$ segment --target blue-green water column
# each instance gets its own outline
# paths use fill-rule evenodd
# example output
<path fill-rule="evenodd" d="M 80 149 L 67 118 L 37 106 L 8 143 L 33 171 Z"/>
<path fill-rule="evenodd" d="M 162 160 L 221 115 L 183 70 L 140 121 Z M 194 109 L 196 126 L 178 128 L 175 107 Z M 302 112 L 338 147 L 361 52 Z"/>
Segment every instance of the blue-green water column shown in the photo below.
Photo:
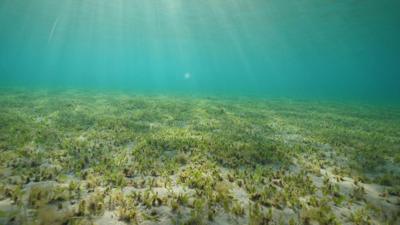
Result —
<path fill-rule="evenodd" d="M 337 96 L 351 96 L 365 98 L 390 98 L 397 99 L 400 95 L 399 61 L 400 57 L 400 13 L 400 1 L 390 0 L 357 0 L 347 1 L 323 0 L 158 0 L 1 0 L 0 5 L 0 85 L 5 86 L 39 86 L 44 87 L 57 86 L 164 91 L 249 94 L 263 95 L 328 97 Z"/>

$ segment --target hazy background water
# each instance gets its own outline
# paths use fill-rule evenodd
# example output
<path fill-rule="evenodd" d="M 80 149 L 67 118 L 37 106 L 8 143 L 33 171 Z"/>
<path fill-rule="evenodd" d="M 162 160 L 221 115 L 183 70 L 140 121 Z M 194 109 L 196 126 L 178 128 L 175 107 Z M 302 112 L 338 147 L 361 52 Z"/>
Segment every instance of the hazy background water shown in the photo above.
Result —
<path fill-rule="evenodd" d="M 223 93 L 267 95 L 295 97 L 301 96 L 323 98 L 337 97 L 346 98 L 400 100 L 400 94 L 400 1 L 394 0 L 198 0 L 0 0 L 0 82 L 2 86 L 24 86 L 94 88 L 141 90 L 166 92 L 171 91 L 210 93 Z"/>

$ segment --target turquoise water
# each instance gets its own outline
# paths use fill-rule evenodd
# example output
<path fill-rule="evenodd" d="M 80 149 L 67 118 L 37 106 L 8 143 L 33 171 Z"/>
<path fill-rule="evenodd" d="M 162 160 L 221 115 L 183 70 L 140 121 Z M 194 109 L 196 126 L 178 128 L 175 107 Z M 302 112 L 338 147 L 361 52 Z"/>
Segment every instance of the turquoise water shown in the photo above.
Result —
<path fill-rule="evenodd" d="M 357 225 L 400 224 L 400 0 L 0 0 L 0 225 L 122 225 L 127 224 L 166 225 L 233 225 L 302 224 Z"/>
<path fill-rule="evenodd" d="M 245 95 L 253 94 L 298 97 L 352 97 L 365 100 L 380 99 L 398 100 L 400 95 L 400 70 L 398 65 L 400 57 L 400 18 L 400 2 L 395 0 L 336 1 L 332 0 L 206 0 L 202 1 L 186 0 L 57 0 L 1 0 L 0 6 L 0 82 L 2 86 L 24 86 L 121 89 L 163 92 L 178 91 L 190 93 L 221 93 Z"/>

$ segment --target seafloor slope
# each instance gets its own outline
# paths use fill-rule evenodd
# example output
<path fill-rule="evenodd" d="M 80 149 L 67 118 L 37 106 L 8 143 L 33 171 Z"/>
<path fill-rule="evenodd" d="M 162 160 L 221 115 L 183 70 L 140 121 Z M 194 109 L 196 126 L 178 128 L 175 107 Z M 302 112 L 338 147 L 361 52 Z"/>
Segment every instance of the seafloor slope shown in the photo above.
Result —
<path fill-rule="evenodd" d="M 105 224 L 351 224 L 400 224 L 400 109 L 392 107 L 305 101 L 192 97 L 127 95 L 122 93 L 108 93 L 73 91 L 51 91 L 1 90 L 0 98 L 0 224 Z"/>

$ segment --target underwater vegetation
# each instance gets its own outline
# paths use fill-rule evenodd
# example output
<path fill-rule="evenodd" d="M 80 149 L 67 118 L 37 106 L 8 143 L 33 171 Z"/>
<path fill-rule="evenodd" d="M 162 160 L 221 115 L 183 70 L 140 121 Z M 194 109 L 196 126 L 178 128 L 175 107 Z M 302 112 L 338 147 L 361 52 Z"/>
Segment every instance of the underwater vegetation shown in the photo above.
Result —
<path fill-rule="evenodd" d="M 93 224 L 181 224 L 189 225 L 208 224 L 247 224 L 251 225 L 284 224 L 296 225 L 301 224 L 400 224 L 400 109 L 393 107 L 278 99 L 225 98 L 136 95 L 125 93 L 96 93 L 81 91 L 44 91 L 0 90 L 0 224 L 64 225 Z"/>

